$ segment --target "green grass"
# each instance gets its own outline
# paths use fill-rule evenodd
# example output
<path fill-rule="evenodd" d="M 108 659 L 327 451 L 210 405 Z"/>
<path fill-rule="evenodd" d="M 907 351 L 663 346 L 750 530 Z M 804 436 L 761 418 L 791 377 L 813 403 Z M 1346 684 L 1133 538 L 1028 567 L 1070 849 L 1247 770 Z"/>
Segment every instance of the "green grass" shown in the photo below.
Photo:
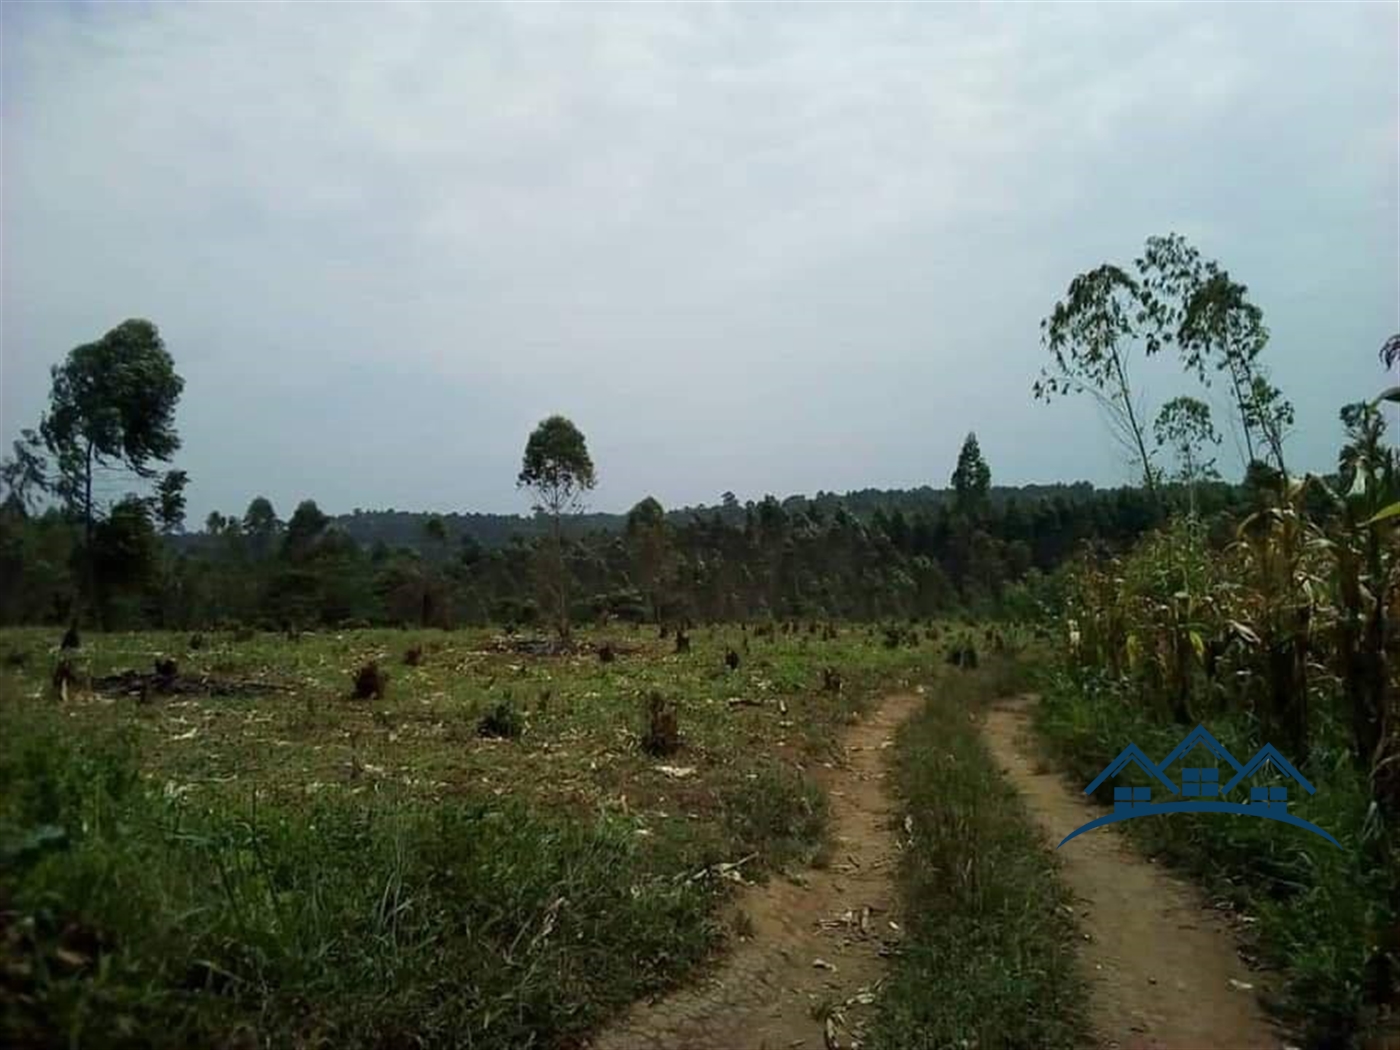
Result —
<path fill-rule="evenodd" d="M 1383 987 L 1379 932 L 1400 919 L 1387 909 L 1400 874 L 1400 856 L 1376 862 L 1375 824 L 1368 824 L 1368 795 L 1344 745 L 1345 728 L 1314 719 L 1315 744 L 1303 771 L 1318 789 L 1313 797 L 1291 790 L 1289 811 L 1329 831 L 1342 846 L 1341 850 L 1312 835 L 1266 821 L 1182 814 L 1133 820 L 1122 826 L 1149 852 L 1196 875 L 1217 899 L 1223 898 L 1248 917 L 1253 949 L 1263 964 L 1277 971 L 1271 1007 L 1311 1047 L 1355 1046 L 1380 1019 L 1380 1007 L 1396 990 Z M 1037 729 L 1058 760 L 1086 784 L 1131 740 L 1151 756 L 1165 756 L 1183 736 L 1183 727 L 1160 722 L 1132 698 L 1131 691 L 1102 676 L 1066 673 L 1049 676 L 1036 716 Z M 1250 755 L 1261 744 L 1255 724 L 1240 714 L 1211 718 L 1208 728 L 1235 756 Z M 1145 776 L 1134 767 L 1120 782 L 1146 786 Z M 1107 783 L 1098 801 L 1110 802 Z"/>
<path fill-rule="evenodd" d="M 605 665 L 592 656 L 537 658 L 495 651 L 485 632 L 345 632 L 307 636 L 296 644 L 268 634 L 243 643 L 221 634 L 191 652 L 185 636 L 149 633 L 87 637 L 79 662 L 84 675 L 149 668 L 156 654 L 175 654 L 184 674 L 264 679 L 287 690 L 244 698 L 103 696 L 79 689 L 62 703 L 47 688 L 56 632 L 0 632 L 0 653 L 27 653 L 27 664 L 0 685 L 0 917 L 1 1044 L 99 1046 L 569 1046 L 630 1001 L 682 981 L 723 943 L 718 916 L 728 882 L 692 876 L 711 865 L 754 855 L 744 870 L 753 875 L 807 862 L 822 846 L 827 802 L 805 769 L 828 756 L 838 728 L 878 691 L 926 677 L 942 647 L 888 649 L 863 628 L 826 643 L 805 634 L 753 642 L 737 673 L 724 669 L 722 653 L 743 643 L 737 628 L 693 632 L 694 653 L 679 657 L 651 633 L 613 632 L 632 651 Z M 656 687 L 678 706 L 683 749 L 666 763 L 692 771 L 676 779 L 638 749 L 644 695 Z M 475 730 L 482 712 L 507 699 L 525 718 L 519 740 L 484 740 Z M 347 700 L 353 669 L 377 657 L 393 676 L 384 701 Z M 837 666 L 846 684 L 840 695 L 820 690 L 821 667 Z M 402 666 L 401 651 L 422 641 L 423 666 Z M 761 700 L 758 706 L 728 704 L 730 696 Z"/>
<path fill-rule="evenodd" d="M 912 827 L 899 874 L 906 930 L 904 945 L 883 992 L 873 1038 L 878 1048 L 1001 1047 L 1067 1047 L 1083 1044 L 1083 988 L 1076 972 L 1073 919 L 1068 912 L 1069 895 L 1059 880 L 1053 859 L 1030 824 L 1015 790 L 1004 781 L 984 748 L 974 716 L 980 699 L 1013 693 L 1017 678 L 1007 663 L 999 661 L 977 673 L 950 672 L 935 686 L 923 711 L 903 727 L 897 739 L 897 785 Z"/>

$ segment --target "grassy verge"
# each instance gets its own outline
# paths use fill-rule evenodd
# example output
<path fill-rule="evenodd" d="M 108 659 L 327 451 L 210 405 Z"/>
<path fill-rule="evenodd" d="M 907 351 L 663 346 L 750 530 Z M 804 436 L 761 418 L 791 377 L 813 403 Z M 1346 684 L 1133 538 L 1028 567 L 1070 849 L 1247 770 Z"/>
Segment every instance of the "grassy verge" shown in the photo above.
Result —
<path fill-rule="evenodd" d="M 658 987 L 710 950 L 713 885 L 672 878 L 675 872 L 720 856 L 713 842 L 677 840 L 644 847 L 630 822 L 604 816 L 590 822 L 550 818 L 507 799 L 436 807 L 379 794 L 349 800 L 324 798 L 301 810 L 232 804 L 202 810 L 166 797 L 139 776 L 131 752 L 115 742 L 79 751 L 50 732 L 31 732 L 6 746 L 0 772 L 6 846 L 5 939 L 6 1045 L 258 1045 L 429 1045 L 528 1046 L 582 1032 L 615 1007 Z"/>
<path fill-rule="evenodd" d="M 873 1043 L 878 1047 L 1068 1047 L 1082 1043 L 1083 990 L 1076 973 L 1073 920 L 1064 907 L 1070 900 L 1057 875 L 1053 859 L 1032 828 L 1016 794 L 995 769 L 981 741 L 974 714 L 978 700 L 1011 691 L 1004 664 L 969 675 L 951 671 L 938 682 L 925 709 L 901 729 L 897 744 L 897 785 L 913 829 L 899 871 L 906 928 L 905 944 L 885 987 Z"/>
<path fill-rule="evenodd" d="M 1291 791 L 1290 811 L 1328 830 L 1343 847 L 1341 851 L 1317 838 L 1271 822 L 1204 815 L 1174 815 L 1134 820 L 1122 826 L 1149 852 L 1194 874 L 1218 897 L 1248 917 L 1253 951 L 1262 963 L 1278 973 L 1277 992 L 1269 1005 L 1314 1048 L 1355 1045 L 1379 1019 L 1380 1005 L 1395 989 L 1383 989 L 1384 961 L 1378 948 L 1379 932 L 1399 919 L 1386 908 L 1400 874 L 1400 856 L 1377 865 L 1364 783 L 1344 747 L 1341 727 L 1320 726 L 1304 772 L 1318 789 L 1314 797 Z M 1167 754 L 1181 738 L 1182 726 L 1162 724 L 1117 685 L 1101 677 L 1065 673 L 1050 678 L 1037 709 L 1037 729 L 1062 763 L 1086 784 L 1131 740 L 1152 757 Z M 1208 728 L 1234 755 L 1250 755 L 1260 744 L 1255 725 L 1238 714 L 1212 718 Z M 1133 766 L 1124 783 L 1147 785 L 1145 777 Z M 1111 804 L 1107 783 L 1099 800 Z"/>
<path fill-rule="evenodd" d="M 219 636 L 187 651 L 184 637 L 150 634 L 89 637 L 81 655 L 84 676 L 150 666 L 154 655 L 177 652 L 182 673 L 280 682 L 273 695 L 134 698 L 79 690 L 61 703 L 46 688 L 54 638 L 11 631 L 0 641 L 28 658 L 0 693 L 0 1046 L 568 1047 L 627 1003 L 681 981 L 724 940 L 717 915 L 729 883 L 695 873 L 746 856 L 748 875 L 804 862 L 822 846 L 827 803 L 803 767 L 825 754 L 837 728 L 872 695 L 934 660 L 930 650 L 884 648 L 876 637 L 852 629 L 828 644 L 804 635 L 744 645 L 737 629 L 698 635 L 689 658 L 652 636 L 611 664 L 592 656 L 540 660 L 491 650 L 483 633 L 360 632 L 244 642 Z M 641 698 L 659 687 L 680 709 L 681 753 L 660 763 L 639 750 Z M 370 703 L 345 700 L 351 671 L 367 657 L 392 666 L 389 695 Z M 475 730 L 482 710 L 511 701 L 524 722 L 519 740 L 484 740 Z M 822 692 L 822 667 L 839 667 L 846 688 Z M 399 652 L 421 640 L 423 665 L 401 665 Z M 743 650 L 743 667 L 730 673 L 721 658 L 727 646 Z"/>

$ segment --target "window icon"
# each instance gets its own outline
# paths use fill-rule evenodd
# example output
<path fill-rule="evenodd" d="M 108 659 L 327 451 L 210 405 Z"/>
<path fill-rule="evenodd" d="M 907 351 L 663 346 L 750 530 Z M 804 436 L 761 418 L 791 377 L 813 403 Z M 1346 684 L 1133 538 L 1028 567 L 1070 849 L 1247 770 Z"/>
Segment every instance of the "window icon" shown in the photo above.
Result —
<path fill-rule="evenodd" d="M 1251 787 L 1250 792 L 1250 798 L 1251 804 L 1277 805 L 1281 808 L 1286 808 L 1287 792 L 1286 787 L 1276 786 L 1272 787 Z"/>
<path fill-rule="evenodd" d="M 1219 770 L 1214 768 L 1184 768 L 1182 772 L 1182 793 L 1186 796 L 1219 796 Z"/>

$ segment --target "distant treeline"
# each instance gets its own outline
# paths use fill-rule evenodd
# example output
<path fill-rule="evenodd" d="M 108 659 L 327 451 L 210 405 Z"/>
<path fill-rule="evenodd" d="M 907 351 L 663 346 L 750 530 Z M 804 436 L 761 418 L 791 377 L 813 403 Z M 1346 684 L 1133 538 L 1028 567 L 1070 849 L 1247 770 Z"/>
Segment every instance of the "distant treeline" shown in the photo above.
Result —
<path fill-rule="evenodd" d="M 1120 548 L 1164 520 L 1173 500 L 1156 501 L 1139 488 L 1100 490 L 1084 484 L 1030 489 L 987 489 L 963 497 L 933 489 L 796 497 L 664 513 L 655 500 L 644 500 L 627 515 L 585 515 L 569 523 L 565 544 L 575 620 L 721 620 L 797 617 L 869 618 L 974 611 L 1031 611 L 1053 570 L 1089 541 Z M 538 621 L 537 520 L 505 515 L 435 515 L 385 511 L 330 518 L 308 499 L 285 522 L 261 496 L 241 515 L 211 514 L 200 533 L 163 537 L 139 502 L 121 503 L 93 529 L 90 602 L 79 603 L 86 568 L 82 524 L 56 508 L 32 515 L 13 499 L 0 508 L 0 623 L 64 623 L 79 613 L 107 628 L 161 627 L 187 629 L 239 624 L 276 629 L 363 623 L 449 626 L 488 623 L 528 625 Z M 1201 513 L 1226 519 L 1249 495 L 1239 486 L 1206 483 L 1195 491 Z"/>
<path fill-rule="evenodd" d="M 357 508 L 349 514 L 334 516 L 333 523 L 362 545 L 371 546 L 382 541 L 392 547 L 424 548 L 426 521 L 440 517 L 451 543 L 457 544 L 468 537 L 484 548 L 503 547 L 519 537 L 533 539 L 548 532 L 549 522 L 535 515 L 464 513 L 437 514 L 393 509 L 367 510 Z M 861 520 L 870 521 L 876 512 L 899 512 L 910 518 L 954 503 L 954 490 L 924 486 L 909 490 L 868 488 L 840 494 L 819 491 L 815 496 L 793 495 L 779 501 L 786 514 L 814 510 L 827 517 L 842 507 Z M 1062 498 L 1070 502 L 1088 501 L 1103 493 L 1087 481 L 1070 484 L 1045 484 L 991 487 L 988 498 L 994 506 L 1013 501 L 1029 507 L 1039 501 Z M 719 504 L 690 506 L 665 511 L 666 521 L 678 526 L 717 514 L 728 525 L 743 524 L 747 508 L 755 507 L 756 502 L 742 503 L 731 493 L 725 493 Z M 590 512 L 574 518 L 574 532 L 622 532 L 629 517 L 624 513 Z M 197 546 L 203 534 L 193 534 L 186 539 Z"/>

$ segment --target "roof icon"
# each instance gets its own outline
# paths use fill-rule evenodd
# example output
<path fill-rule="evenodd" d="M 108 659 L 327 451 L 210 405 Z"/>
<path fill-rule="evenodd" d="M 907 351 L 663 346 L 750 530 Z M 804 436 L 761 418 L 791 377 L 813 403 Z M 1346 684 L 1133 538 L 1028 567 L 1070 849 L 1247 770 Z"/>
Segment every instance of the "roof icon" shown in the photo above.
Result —
<path fill-rule="evenodd" d="M 1175 761 L 1189 753 L 1194 746 L 1201 744 L 1216 757 L 1225 761 L 1238 773 L 1242 768 L 1240 764 L 1226 748 L 1201 724 L 1193 730 L 1161 761 L 1160 766 L 1164 770 L 1172 765 Z"/>
<path fill-rule="evenodd" d="M 1159 780 L 1174 794 L 1179 794 L 1178 788 L 1151 759 L 1146 756 L 1135 744 L 1129 743 L 1117 757 L 1105 767 L 1103 771 L 1085 788 L 1085 794 L 1092 794 L 1104 780 L 1119 773 L 1130 761 L 1134 761 L 1145 771 Z"/>
<path fill-rule="evenodd" d="M 1227 794 L 1237 785 L 1240 780 L 1256 771 L 1267 762 L 1271 763 L 1278 769 L 1293 779 L 1311 795 L 1316 791 L 1313 785 L 1300 773 L 1270 744 L 1264 744 L 1243 768 L 1236 766 L 1238 772 L 1222 789 L 1222 794 Z"/>

